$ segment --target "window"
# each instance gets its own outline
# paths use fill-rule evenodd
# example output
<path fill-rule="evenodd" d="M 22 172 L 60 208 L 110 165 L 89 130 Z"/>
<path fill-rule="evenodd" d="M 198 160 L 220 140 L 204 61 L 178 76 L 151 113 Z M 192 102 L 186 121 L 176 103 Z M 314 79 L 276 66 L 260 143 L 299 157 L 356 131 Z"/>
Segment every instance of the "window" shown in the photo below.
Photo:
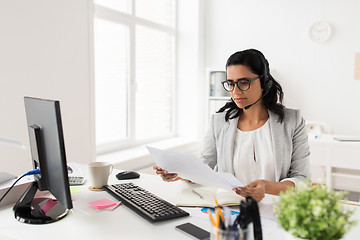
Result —
<path fill-rule="evenodd" d="M 94 38 L 95 86 L 95 112 L 97 153 L 104 153 L 134 146 L 141 144 L 174 136 L 174 76 L 176 31 L 175 22 L 176 4 L 175 0 L 95 0 Z"/>

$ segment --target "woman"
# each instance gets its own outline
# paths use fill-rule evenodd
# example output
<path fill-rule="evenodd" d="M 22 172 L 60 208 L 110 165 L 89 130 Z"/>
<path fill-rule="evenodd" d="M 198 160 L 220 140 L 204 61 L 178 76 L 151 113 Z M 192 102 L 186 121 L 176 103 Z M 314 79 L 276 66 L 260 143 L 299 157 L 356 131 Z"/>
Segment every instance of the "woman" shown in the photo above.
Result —
<path fill-rule="evenodd" d="M 236 193 L 245 197 L 250 196 L 259 202 L 263 198 L 265 193 L 277 195 L 289 187 L 295 187 L 297 182 L 306 180 L 309 175 L 309 149 L 305 123 L 298 110 L 288 109 L 282 105 L 283 94 L 281 86 L 270 74 L 268 62 L 260 51 L 253 49 L 233 53 L 226 62 L 227 81 L 222 82 L 223 86 L 231 95 L 231 100 L 216 113 L 212 117 L 208 132 L 205 138 L 204 147 L 201 156 L 204 162 L 217 171 L 231 173 L 241 181 L 246 186 L 233 189 Z M 175 181 L 181 179 L 176 173 L 169 173 L 157 166 L 153 166 L 157 173 L 166 181 Z"/>

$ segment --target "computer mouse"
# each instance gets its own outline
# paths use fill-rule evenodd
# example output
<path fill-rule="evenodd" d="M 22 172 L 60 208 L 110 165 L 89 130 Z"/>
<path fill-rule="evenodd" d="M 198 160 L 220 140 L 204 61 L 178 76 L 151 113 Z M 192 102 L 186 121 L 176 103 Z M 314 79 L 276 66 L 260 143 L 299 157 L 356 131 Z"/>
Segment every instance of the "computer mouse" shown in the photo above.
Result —
<path fill-rule="evenodd" d="M 140 174 L 136 172 L 132 171 L 125 171 L 118 173 L 116 176 L 117 179 L 119 180 L 132 179 L 139 178 L 140 176 Z"/>

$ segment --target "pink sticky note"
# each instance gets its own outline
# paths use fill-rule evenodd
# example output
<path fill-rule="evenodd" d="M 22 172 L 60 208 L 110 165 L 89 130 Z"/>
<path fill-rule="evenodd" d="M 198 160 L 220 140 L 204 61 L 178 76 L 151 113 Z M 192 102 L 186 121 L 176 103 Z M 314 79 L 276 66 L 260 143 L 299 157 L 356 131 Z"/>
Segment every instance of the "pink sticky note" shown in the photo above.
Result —
<path fill-rule="evenodd" d="M 97 209 L 101 209 L 113 206 L 114 205 L 116 205 L 116 203 L 110 200 L 105 198 L 106 199 L 103 199 L 87 203 Z"/>
<path fill-rule="evenodd" d="M 41 209 L 45 215 L 52 207 L 53 207 L 58 203 L 55 199 L 55 201 L 51 199 L 49 199 L 43 206 Z"/>
<path fill-rule="evenodd" d="M 110 207 L 104 208 L 104 210 L 112 211 L 118 207 L 120 204 L 121 206 L 121 201 L 119 202 L 114 205 Z"/>

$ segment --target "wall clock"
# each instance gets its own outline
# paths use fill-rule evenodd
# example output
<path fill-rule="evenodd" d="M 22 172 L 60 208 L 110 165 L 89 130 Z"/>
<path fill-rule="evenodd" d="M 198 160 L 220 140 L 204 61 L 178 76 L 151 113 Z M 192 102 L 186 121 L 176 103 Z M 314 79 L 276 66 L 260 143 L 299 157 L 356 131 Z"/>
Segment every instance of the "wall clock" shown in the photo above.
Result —
<path fill-rule="evenodd" d="M 329 23 L 324 21 L 317 21 L 312 24 L 309 29 L 309 36 L 311 40 L 318 43 L 322 43 L 326 41 L 330 38 L 331 34 L 331 27 Z"/>

